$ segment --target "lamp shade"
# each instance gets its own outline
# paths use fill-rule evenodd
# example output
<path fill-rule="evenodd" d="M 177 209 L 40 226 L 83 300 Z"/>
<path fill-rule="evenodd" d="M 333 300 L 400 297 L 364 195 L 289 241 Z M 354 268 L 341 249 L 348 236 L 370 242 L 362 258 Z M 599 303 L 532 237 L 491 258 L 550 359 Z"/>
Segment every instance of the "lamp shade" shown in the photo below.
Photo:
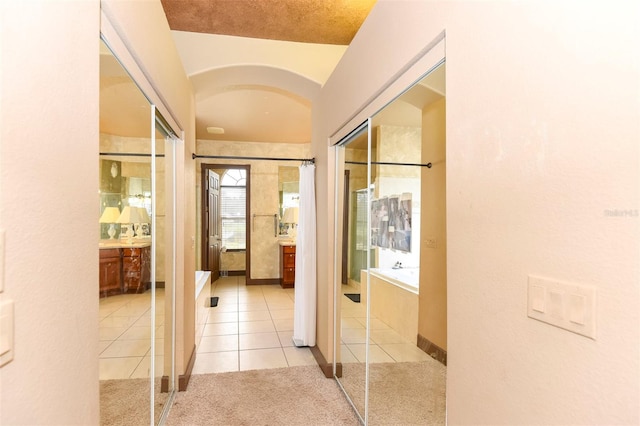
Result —
<path fill-rule="evenodd" d="M 122 212 L 115 223 L 127 224 L 132 223 L 141 223 L 140 216 L 137 208 L 128 206 L 125 206 Z"/>
<path fill-rule="evenodd" d="M 284 223 L 293 223 L 297 224 L 298 222 L 299 208 L 297 207 L 290 207 L 285 210 L 285 212 L 284 217 L 282 221 Z"/>
<path fill-rule="evenodd" d="M 138 211 L 140 218 L 140 222 L 138 223 L 150 223 L 151 221 L 147 211 L 146 208 L 142 207 L 140 207 L 139 206 Z"/>
<path fill-rule="evenodd" d="M 103 212 L 99 219 L 99 223 L 117 223 L 117 221 L 120 215 L 120 210 L 116 207 L 106 207 Z"/>

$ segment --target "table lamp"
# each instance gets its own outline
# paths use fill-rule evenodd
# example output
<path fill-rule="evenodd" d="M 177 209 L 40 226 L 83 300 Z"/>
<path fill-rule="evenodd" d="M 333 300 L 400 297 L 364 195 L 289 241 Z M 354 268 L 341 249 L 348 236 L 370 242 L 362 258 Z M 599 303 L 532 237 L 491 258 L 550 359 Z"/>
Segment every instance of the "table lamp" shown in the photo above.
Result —
<path fill-rule="evenodd" d="M 285 210 L 285 213 L 283 219 L 283 223 L 290 225 L 287 232 L 290 237 L 294 238 L 297 232 L 296 227 L 298 222 L 299 208 L 297 207 L 290 207 Z"/>
<path fill-rule="evenodd" d="M 127 243 L 132 245 L 134 234 L 133 224 L 140 223 L 140 216 L 137 208 L 135 207 L 125 206 L 122 212 L 115 223 L 126 224 L 130 224 L 125 235 L 127 236 Z"/>
<path fill-rule="evenodd" d="M 146 208 L 142 207 L 138 207 L 137 209 L 138 211 L 140 222 L 136 224 L 136 237 L 140 238 L 144 237 L 143 232 L 141 226 L 143 224 L 149 224 L 151 221 L 147 211 Z"/>
<path fill-rule="evenodd" d="M 114 224 L 116 223 L 120 215 L 120 210 L 116 207 L 106 207 L 103 212 L 99 219 L 99 223 L 106 223 L 110 224 L 107 233 L 110 238 L 108 239 L 113 240 L 116 233 L 115 226 Z"/>

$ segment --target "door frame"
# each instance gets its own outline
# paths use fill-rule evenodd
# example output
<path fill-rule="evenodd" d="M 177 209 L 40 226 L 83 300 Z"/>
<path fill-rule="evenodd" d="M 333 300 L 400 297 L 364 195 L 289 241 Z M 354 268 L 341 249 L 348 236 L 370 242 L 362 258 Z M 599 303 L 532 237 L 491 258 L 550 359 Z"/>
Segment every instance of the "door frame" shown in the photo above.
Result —
<path fill-rule="evenodd" d="M 207 170 L 220 169 L 242 169 L 246 170 L 246 176 L 247 180 L 246 187 L 246 221 L 245 225 L 246 229 L 246 248 L 245 273 L 247 284 L 250 280 L 251 262 L 251 228 L 249 225 L 250 201 L 250 172 L 251 166 L 246 164 L 241 165 L 237 164 L 222 164 L 218 163 L 212 164 L 207 164 L 203 163 L 201 166 L 201 206 L 200 210 L 201 220 L 200 238 L 201 242 L 201 267 L 205 270 L 209 267 L 208 262 L 207 251 L 208 237 L 204 231 L 204 225 L 207 219 L 206 214 L 206 209 L 208 201 Z M 221 174 L 220 179 L 223 179 Z"/>

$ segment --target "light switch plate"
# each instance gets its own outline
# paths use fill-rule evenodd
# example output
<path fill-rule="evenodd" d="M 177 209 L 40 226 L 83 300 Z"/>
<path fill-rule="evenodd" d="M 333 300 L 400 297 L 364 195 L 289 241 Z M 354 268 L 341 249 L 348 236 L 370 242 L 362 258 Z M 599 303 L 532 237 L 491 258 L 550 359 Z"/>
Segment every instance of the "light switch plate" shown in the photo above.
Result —
<path fill-rule="evenodd" d="M 592 286 L 563 282 L 556 280 L 535 276 L 528 276 L 528 304 L 527 313 L 528 317 L 544 322 L 596 340 L 596 289 Z"/>
<path fill-rule="evenodd" d="M 425 239 L 425 246 L 428 248 L 437 248 L 437 239 L 434 237 L 429 237 Z"/>
<path fill-rule="evenodd" d="M 14 350 L 14 304 L 13 300 L 0 301 L 0 367 L 1 367 L 13 360 Z"/>

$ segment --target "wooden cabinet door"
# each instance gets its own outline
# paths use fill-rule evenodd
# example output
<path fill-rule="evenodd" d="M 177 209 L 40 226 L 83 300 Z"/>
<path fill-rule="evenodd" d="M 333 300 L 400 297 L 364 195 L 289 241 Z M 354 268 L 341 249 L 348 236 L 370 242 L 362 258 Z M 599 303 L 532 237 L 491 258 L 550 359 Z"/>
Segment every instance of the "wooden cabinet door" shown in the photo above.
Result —
<path fill-rule="evenodd" d="M 122 292 L 121 279 L 121 264 L 120 249 L 107 249 L 105 250 L 100 250 L 99 281 L 99 287 L 100 297 L 104 297 L 111 294 L 118 294 Z"/>

